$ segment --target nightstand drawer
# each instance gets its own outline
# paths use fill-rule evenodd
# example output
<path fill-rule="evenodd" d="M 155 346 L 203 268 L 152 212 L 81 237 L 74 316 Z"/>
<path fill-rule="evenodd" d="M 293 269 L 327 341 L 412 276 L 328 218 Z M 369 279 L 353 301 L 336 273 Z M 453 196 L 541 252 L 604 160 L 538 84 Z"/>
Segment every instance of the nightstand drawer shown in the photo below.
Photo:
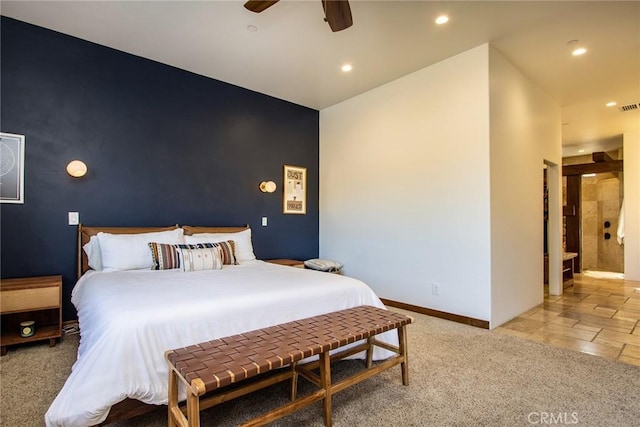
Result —
<path fill-rule="evenodd" d="M 27 289 L 3 291 L 0 303 L 0 311 L 3 313 L 26 310 L 30 310 L 54 307 L 58 307 L 60 303 L 59 287 L 45 287 L 47 288 Z"/>

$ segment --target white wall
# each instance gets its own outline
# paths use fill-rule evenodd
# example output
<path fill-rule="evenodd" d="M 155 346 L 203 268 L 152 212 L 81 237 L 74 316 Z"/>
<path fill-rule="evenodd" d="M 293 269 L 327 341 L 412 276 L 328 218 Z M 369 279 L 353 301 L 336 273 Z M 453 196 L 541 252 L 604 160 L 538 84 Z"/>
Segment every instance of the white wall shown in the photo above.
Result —
<path fill-rule="evenodd" d="M 491 197 L 491 234 L 492 308 L 491 327 L 496 326 L 543 302 L 543 169 L 545 161 L 561 165 L 561 113 L 559 104 L 529 80 L 493 46 L 490 50 L 490 121 L 491 143 L 490 151 Z M 548 184 L 557 192 L 561 185 L 560 173 L 548 177 Z M 560 221 L 556 221 L 554 233 L 558 261 L 561 236 Z M 561 271 L 559 261 L 553 276 L 560 280 Z M 556 204 L 554 215 L 561 216 L 561 206 Z"/>
<path fill-rule="evenodd" d="M 490 294 L 489 100 L 488 45 L 483 45 L 338 104 L 320 112 L 320 256 L 344 262 L 346 274 L 364 280 L 380 297 L 484 320 L 490 320 Z M 433 282 L 440 284 L 440 296 L 432 295 Z"/>
<path fill-rule="evenodd" d="M 625 279 L 630 280 L 640 281 L 640 132 L 624 133 L 623 143 L 624 159 L 625 234 L 624 243 L 624 269 Z"/>
<path fill-rule="evenodd" d="M 531 83 L 497 51 L 487 45 L 483 45 L 336 105 L 320 111 L 320 256 L 339 260 L 345 264 L 345 273 L 365 281 L 383 298 L 488 321 L 492 328 L 543 301 L 543 165 L 546 160 L 561 165 L 560 107 Z M 432 283 L 439 283 L 440 295 L 433 295 Z M 560 188 L 560 173 L 555 173 L 556 188 Z M 556 203 L 558 217 L 562 207 Z"/>

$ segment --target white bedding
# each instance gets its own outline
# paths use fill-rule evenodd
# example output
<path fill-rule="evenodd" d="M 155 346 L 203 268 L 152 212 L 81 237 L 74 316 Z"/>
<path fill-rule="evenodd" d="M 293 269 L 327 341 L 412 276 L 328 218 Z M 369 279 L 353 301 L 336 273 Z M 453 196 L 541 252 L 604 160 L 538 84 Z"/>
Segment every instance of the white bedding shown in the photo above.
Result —
<path fill-rule="evenodd" d="M 361 281 L 343 276 L 271 264 L 260 261 L 252 261 L 242 265 L 226 266 L 222 269 L 186 273 L 178 270 L 148 271 L 88 272 L 77 282 L 72 294 L 72 302 L 76 306 L 81 329 L 81 338 L 77 360 L 67 381 L 45 415 L 47 426 L 89 426 L 104 421 L 112 405 L 128 397 L 152 404 L 166 404 L 168 370 L 163 354 L 167 350 L 298 319 L 360 305 L 384 306 L 371 289 Z M 381 340 L 397 345 L 397 335 L 392 331 L 380 336 Z M 382 360 L 392 354 L 377 347 L 373 358 Z"/>

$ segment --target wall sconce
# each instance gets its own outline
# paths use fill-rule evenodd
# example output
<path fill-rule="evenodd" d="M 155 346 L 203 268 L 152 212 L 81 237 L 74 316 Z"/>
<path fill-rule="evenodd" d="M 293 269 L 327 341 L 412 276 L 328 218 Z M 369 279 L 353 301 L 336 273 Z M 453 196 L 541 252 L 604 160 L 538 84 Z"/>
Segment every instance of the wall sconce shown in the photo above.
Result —
<path fill-rule="evenodd" d="M 66 168 L 67 173 L 71 176 L 75 178 L 79 178 L 84 176 L 87 172 L 87 167 L 85 163 L 79 160 L 74 160 L 69 162 Z"/>
<path fill-rule="evenodd" d="M 268 193 L 272 193 L 276 190 L 277 186 L 275 182 L 271 181 L 265 181 L 261 182 L 259 187 L 262 192 Z"/>

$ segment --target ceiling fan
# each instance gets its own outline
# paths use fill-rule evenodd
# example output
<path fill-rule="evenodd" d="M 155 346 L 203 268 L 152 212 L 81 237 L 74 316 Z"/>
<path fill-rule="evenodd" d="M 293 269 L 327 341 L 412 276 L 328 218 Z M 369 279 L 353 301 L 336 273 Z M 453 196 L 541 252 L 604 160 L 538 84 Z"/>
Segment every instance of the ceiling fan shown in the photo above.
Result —
<path fill-rule="evenodd" d="M 348 0 L 321 0 L 325 15 L 325 20 L 329 25 L 333 32 L 337 32 L 345 29 L 353 25 L 351 12 Z M 259 13 L 265 10 L 279 1 L 280 0 L 249 0 L 244 5 L 245 8 L 255 13 Z"/>

